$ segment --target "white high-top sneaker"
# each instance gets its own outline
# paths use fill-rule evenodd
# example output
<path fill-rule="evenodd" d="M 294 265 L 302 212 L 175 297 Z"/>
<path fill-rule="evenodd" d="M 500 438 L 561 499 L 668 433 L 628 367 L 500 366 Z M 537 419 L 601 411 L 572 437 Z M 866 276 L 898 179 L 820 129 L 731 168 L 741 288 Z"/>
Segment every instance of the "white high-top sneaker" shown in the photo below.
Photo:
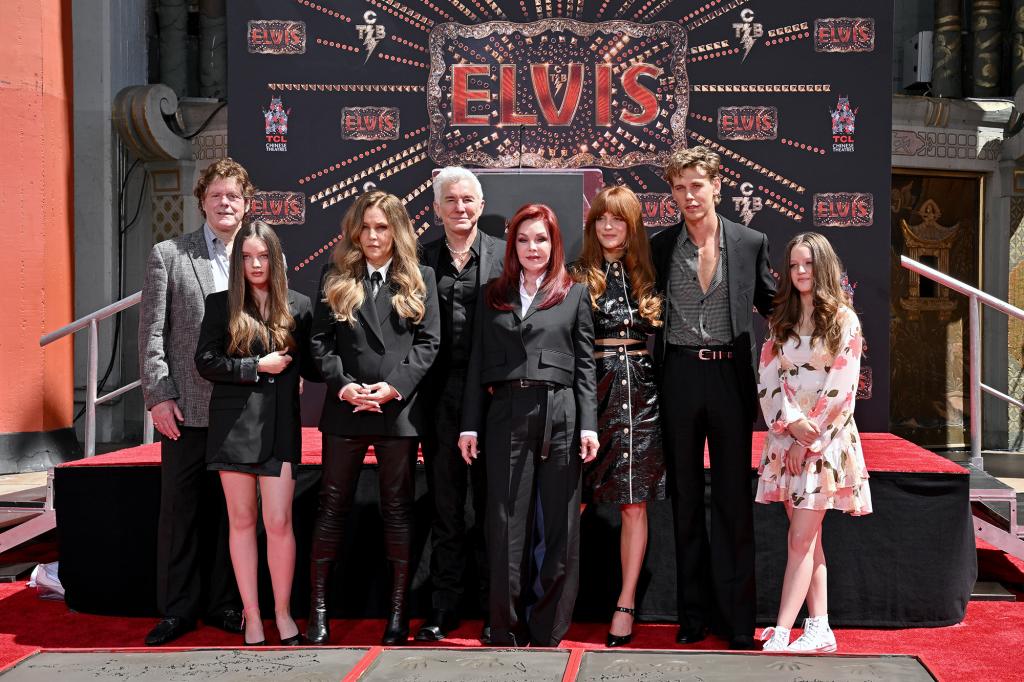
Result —
<path fill-rule="evenodd" d="M 826 653 L 835 652 L 837 648 L 835 636 L 828 623 L 828 617 L 826 615 L 817 617 L 809 617 L 804 620 L 804 633 L 787 647 L 787 651 L 797 653 Z"/>
<path fill-rule="evenodd" d="M 765 628 L 762 633 L 760 639 L 765 642 L 761 651 L 770 652 L 783 652 L 788 650 L 791 628 L 776 626 Z"/>

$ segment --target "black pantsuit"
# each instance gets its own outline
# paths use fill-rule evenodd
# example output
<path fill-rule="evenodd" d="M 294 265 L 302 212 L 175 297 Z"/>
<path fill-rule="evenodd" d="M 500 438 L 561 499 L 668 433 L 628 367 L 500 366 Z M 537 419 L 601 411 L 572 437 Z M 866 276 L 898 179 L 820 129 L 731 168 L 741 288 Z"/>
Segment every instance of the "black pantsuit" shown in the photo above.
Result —
<path fill-rule="evenodd" d="M 180 426 L 180 437 L 176 440 L 161 438 L 161 505 L 158 525 L 157 604 L 161 614 L 191 621 L 201 615 L 216 615 L 235 606 L 237 595 L 227 542 L 228 528 L 223 492 L 217 474 L 208 472 L 206 466 L 207 428 Z"/>
<path fill-rule="evenodd" d="M 545 294 L 541 290 L 524 316 L 517 291 L 510 299 L 512 310 L 500 311 L 483 304 L 478 307 L 463 410 L 462 431 L 485 432 L 480 457 L 487 473 L 487 535 L 490 581 L 489 609 L 492 645 L 516 645 L 528 642 L 543 646 L 557 646 L 569 627 L 578 587 L 579 555 L 579 511 L 582 462 L 579 457 L 580 430 L 596 431 L 596 385 L 593 351 L 593 323 L 588 289 L 575 283 L 561 303 L 543 311 L 538 307 Z M 485 396 L 490 393 L 490 402 L 485 411 Z"/>

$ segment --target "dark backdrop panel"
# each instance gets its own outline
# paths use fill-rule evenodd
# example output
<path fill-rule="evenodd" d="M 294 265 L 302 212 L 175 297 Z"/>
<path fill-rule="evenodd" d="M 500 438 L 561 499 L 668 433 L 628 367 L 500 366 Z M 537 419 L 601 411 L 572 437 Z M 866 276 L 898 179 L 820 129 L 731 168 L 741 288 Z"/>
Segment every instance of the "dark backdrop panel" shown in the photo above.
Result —
<path fill-rule="evenodd" d="M 677 220 L 660 172 L 664 157 L 675 147 L 709 144 L 722 154 L 725 167 L 721 213 L 769 235 L 778 271 L 784 245 L 796 232 L 813 229 L 826 233 L 843 259 L 870 349 L 865 364 L 872 377 L 870 397 L 858 401 L 857 420 L 863 431 L 887 431 L 889 386 L 888 309 L 889 210 L 892 4 L 887 0 L 753 0 L 743 3 L 707 3 L 702 0 L 540 3 L 497 0 L 470 3 L 402 2 L 282 2 L 278 0 L 229 2 L 229 152 L 250 170 L 259 188 L 275 193 L 257 204 L 263 217 L 276 222 L 291 265 L 291 286 L 311 295 L 352 197 L 370 187 L 381 187 L 404 198 L 417 230 L 426 241 L 439 237 L 431 209 L 430 172 L 456 158 L 471 166 L 589 166 L 603 169 L 605 183 L 626 184 L 645 195 L 645 219 L 652 231 Z M 484 66 L 490 74 L 466 78 L 463 87 L 489 94 L 467 101 L 466 113 L 482 115 L 485 125 L 458 125 L 452 63 Z M 565 125 L 552 117 L 581 73 L 579 102 Z M 530 63 L 546 63 L 550 102 L 545 116 Z M 869 225 L 852 226 L 844 214 L 870 197 L 875 207 Z M 514 88 L 501 91 L 500 65 L 516 65 Z M 613 66 L 605 101 L 599 92 L 598 75 L 603 62 Z M 625 73 L 633 63 L 650 63 L 652 72 L 626 83 Z M 558 202 L 558 194 L 543 187 L 530 201 Z M 657 119 L 630 124 L 647 106 L 657 107 Z M 828 225 L 815 226 L 816 205 L 827 209 Z M 487 193 L 488 204 L 499 201 L 500 187 Z M 833 112 L 838 112 L 839 137 L 834 137 Z M 816 204 L 817 193 L 832 198 Z"/>
<path fill-rule="evenodd" d="M 830 622 L 839 626 L 882 627 L 947 626 L 961 621 L 978 571 L 969 503 L 967 475 L 874 473 L 871 482 L 876 512 L 860 519 L 837 513 L 825 515 L 824 543 L 829 569 Z M 82 612 L 115 615 L 155 616 L 155 543 L 159 504 L 159 467 L 58 467 L 55 475 L 61 579 L 69 608 Z M 344 545 L 335 569 L 330 605 L 335 617 L 385 617 L 390 585 L 378 505 L 376 470 L 367 466 L 360 479 Z M 619 520 L 615 505 L 591 505 L 583 516 L 581 547 L 581 587 L 575 615 L 578 620 L 607 622 L 622 582 L 618 560 Z M 650 543 L 638 593 L 639 616 L 645 620 L 675 620 L 675 574 L 671 511 L 669 501 L 650 503 Z M 774 623 L 786 559 L 786 520 L 781 505 L 755 505 L 758 623 L 766 625 Z M 304 616 L 308 607 L 308 558 L 320 476 L 319 466 L 300 466 L 294 511 L 297 546 L 297 560 L 292 612 Z M 429 609 L 429 507 L 422 465 L 417 468 L 413 561 L 416 566 L 411 599 L 413 616 L 424 616 Z M 261 549 L 261 604 L 268 614 L 273 608 L 269 577 Z M 467 595 L 462 613 L 479 617 L 472 595 Z M 466 585 L 476 584 L 474 576 L 468 575 Z"/>

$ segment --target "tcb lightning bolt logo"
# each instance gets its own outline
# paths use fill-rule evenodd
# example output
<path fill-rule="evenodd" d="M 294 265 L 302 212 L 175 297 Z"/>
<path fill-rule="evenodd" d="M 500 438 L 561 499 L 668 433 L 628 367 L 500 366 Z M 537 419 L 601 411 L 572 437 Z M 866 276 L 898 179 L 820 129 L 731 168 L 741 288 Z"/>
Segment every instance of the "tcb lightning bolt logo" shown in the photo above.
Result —
<path fill-rule="evenodd" d="M 365 23 L 357 26 L 358 37 L 362 42 L 367 51 L 366 59 L 364 60 L 364 64 L 367 62 L 380 41 L 384 39 L 386 35 L 385 27 L 381 24 L 377 24 L 377 16 L 374 11 L 370 10 L 364 13 L 363 18 Z"/>
<path fill-rule="evenodd" d="M 745 60 L 755 43 L 756 39 L 763 36 L 763 28 L 762 24 L 754 22 L 754 11 L 749 8 L 745 8 L 740 13 L 741 22 L 732 24 L 736 37 L 744 48 L 744 52 L 741 61 Z"/>

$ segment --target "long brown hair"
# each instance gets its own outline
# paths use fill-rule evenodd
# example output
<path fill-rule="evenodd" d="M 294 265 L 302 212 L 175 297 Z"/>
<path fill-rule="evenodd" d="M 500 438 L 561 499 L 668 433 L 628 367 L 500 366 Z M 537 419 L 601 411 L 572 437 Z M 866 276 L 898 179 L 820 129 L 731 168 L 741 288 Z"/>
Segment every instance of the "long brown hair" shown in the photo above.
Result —
<path fill-rule="evenodd" d="M 256 341 L 260 342 L 268 353 L 272 348 L 279 351 L 291 348 L 294 344 L 291 332 L 295 324 L 288 305 L 288 290 L 281 244 L 274 230 L 262 221 L 253 221 L 239 230 L 233 241 L 230 265 L 228 290 L 229 334 L 228 355 L 248 356 L 253 354 Z M 268 289 L 266 318 L 265 318 L 245 276 L 245 267 L 243 257 L 243 243 L 250 238 L 261 240 L 267 248 Z"/>
<path fill-rule="evenodd" d="M 790 270 L 790 261 L 793 249 L 799 246 L 806 246 L 811 253 L 813 268 L 813 317 L 814 327 L 811 343 L 824 343 L 831 356 L 838 354 L 842 340 L 842 320 L 838 314 L 840 307 L 850 305 L 850 299 L 841 286 L 842 264 L 827 238 L 815 231 L 795 235 L 786 246 L 783 262 L 784 267 L 777 292 L 773 301 L 773 310 L 769 321 L 770 333 L 776 354 L 780 352 L 783 344 L 790 338 L 795 339 L 798 346 L 801 340 L 796 330 L 801 318 L 800 292 L 793 286 Z"/>
<path fill-rule="evenodd" d="M 367 272 L 365 258 L 359 240 L 366 210 L 374 206 L 383 212 L 393 237 L 392 261 L 389 270 L 389 280 L 399 287 L 391 299 L 392 306 L 399 315 L 416 323 L 422 322 L 425 312 L 426 287 L 419 270 L 416 240 L 410 218 L 400 199 L 394 195 L 380 190 L 372 190 L 361 195 L 347 211 L 342 221 L 342 237 L 332 255 L 332 269 L 325 279 L 324 290 L 325 298 L 338 321 L 354 324 L 356 311 L 363 304 L 365 295 L 363 282 Z"/>
<path fill-rule="evenodd" d="M 573 272 L 574 278 L 588 287 L 593 307 L 597 309 L 597 301 L 604 294 L 606 287 L 603 250 L 596 233 L 596 222 L 607 212 L 626 222 L 627 228 L 622 260 L 629 275 L 632 290 L 637 302 L 640 315 L 655 327 L 661 326 L 662 299 L 655 291 L 655 274 L 648 241 L 643 224 L 640 201 L 632 190 L 624 186 L 611 186 L 601 190 L 594 199 L 585 220 L 582 251 Z"/>
<path fill-rule="evenodd" d="M 545 204 L 526 204 L 519 209 L 508 222 L 504 266 L 500 276 L 488 285 L 485 295 L 486 304 L 493 309 L 505 311 L 512 310 L 513 306 L 510 300 L 519 289 L 522 266 L 517 255 L 516 244 L 519 227 L 528 220 L 540 220 L 545 223 L 551 243 L 550 257 L 542 283 L 538 289 L 537 296 L 543 295 L 537 309 L 548 309 L 562 302 L 565 298 L 573 282 L 566 269 L 563 243 L 557 219 L 552 209 Z"/>

